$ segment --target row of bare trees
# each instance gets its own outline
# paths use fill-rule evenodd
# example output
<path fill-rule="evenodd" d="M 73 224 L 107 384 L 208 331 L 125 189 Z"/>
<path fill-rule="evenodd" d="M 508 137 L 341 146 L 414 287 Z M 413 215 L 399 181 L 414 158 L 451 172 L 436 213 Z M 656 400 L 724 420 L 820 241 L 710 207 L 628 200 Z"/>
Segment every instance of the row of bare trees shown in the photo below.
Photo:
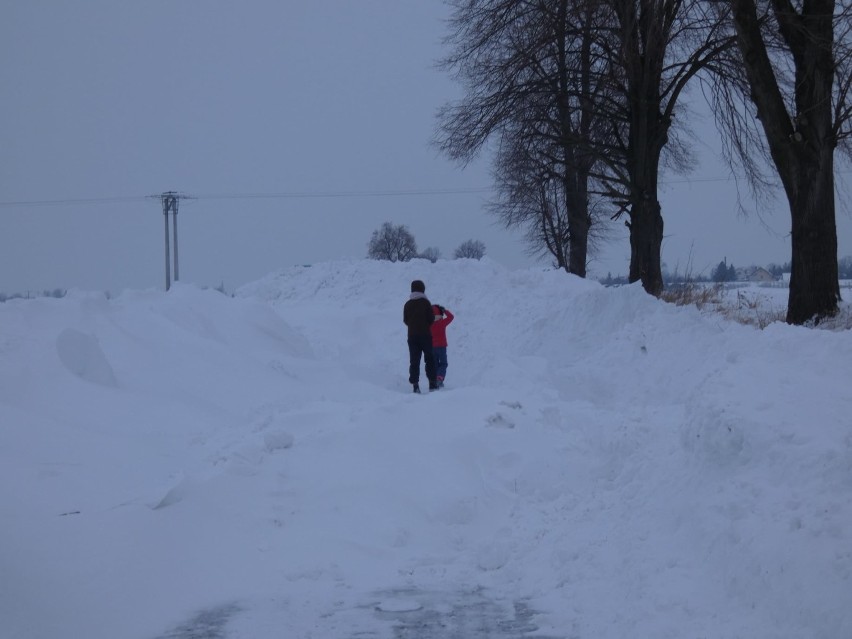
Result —
<path fill-rule="evenodd" d="M 427 259 L 434 263 L 441 257 L 440 250 L 435 247 L 428 247 L 422 251 L 418 251 L 416 239 L 406 225 L 396 225 L 386 221 L 381 227 L 373 232 L 367 246 L 368 250 L 367 257 L 371 259 L 384 260 L 394 262 L 406 262 L 416 258 Z M 478 240 L 470 239 L 463 242 L 454 250 L 454 259 L 480 259 L 485 256 L 486 250 L 485 244 Z"/>
<path fill-rule="evenodd" d="M 524 228 L 530 245 L 569 272 L 585 277 L 589 249 L 602 234 L 607 218 L 624 220 L 630 231 L 630 282 L 640 281 L 648 293 L 659 296 L 663 289 L 661 255 L 664 225 L 658 194 L 660 170 L 685 171 L 693 161 L 685 141 L 689 131 L 681 101 L 688 84 L 697 80 L 712 103 L 730 162 L 745 170 L 756 189 L 767 183 L 760 167 L 774 168 L 787 196 L 791 215 L 792 270 L 787 321 L 796 324 L 834 314 L 839 300 L 834 194 L 833 152 L 847 139 L 850 110 L 848 91 L 852 77 L 848 63 L 849 14 L 845 5 L 832 0 L 447 0 L 453 11 L 444 68 L 454 74 L 466 90 L 462 98 L 441 108 L 437 144 L 451 157 L 464 163 L 474 158 L 489 141 L 495 146 L 494 172 L 498 194 L 491 207 L 506 226 Z"/>

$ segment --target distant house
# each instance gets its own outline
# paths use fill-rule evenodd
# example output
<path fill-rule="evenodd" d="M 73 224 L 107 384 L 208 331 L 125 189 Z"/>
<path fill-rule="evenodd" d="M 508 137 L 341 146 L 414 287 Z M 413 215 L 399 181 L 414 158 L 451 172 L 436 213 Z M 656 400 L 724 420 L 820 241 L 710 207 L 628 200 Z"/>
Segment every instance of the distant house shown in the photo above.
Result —
<path fill-rule="evenodd" d="M 743 282 L 772 282 L 776 280 L 775 276 L 767 270 L 761 267 L 751 266 L 753 267 L 741 268 L 736 268 L 736 281 Z"/>
<path fill-rule="evenodd" d="M 754 282 L 772 282 L 776 280 L 774 275 L 762 267 L 755 267 L 750 270 L 747 277 L 747 281 Z"/>

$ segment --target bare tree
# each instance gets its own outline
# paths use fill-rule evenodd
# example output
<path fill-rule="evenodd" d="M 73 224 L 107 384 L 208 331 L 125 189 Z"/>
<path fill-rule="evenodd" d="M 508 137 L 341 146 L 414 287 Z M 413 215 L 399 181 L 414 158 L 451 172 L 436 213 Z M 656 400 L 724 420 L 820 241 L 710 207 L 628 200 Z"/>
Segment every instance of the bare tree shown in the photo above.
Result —
<path fill-rule="evenodd" d="M 537 164 L 521 145 L 511 146 L 506 144 L 497 155 L 495 172 L 498 188 L 498 197 L 488 204 L 491 210 L 507 228 L 519 228 L 524 230 L 529 255 L 538 256 L 551 255 L 557 267 L 569 272 L 570 232 L 567 212 L 561 200 L 554 192 L 556 188 L 553 181 L 544 177 L 542 173 L 536 172 Z"/>
<path fill-rule="evenodd" d="M 586 273 L 589 229 L 593 220 L 589 213 L 589 183 L 591 170 L 596 161 L 587 144 L 578 143 L 604 129 L 598 123 L 591 95 L 600 88 L 601 73 L 594 70 L 601 59 L 590 49 L 598 12 L 593 3 L 584 4 L 571 0 L 449 0 L 455 10 L 451 22 L 452 32 L 447 41 L 454 50 L 444 61 L 444 67 L 455 72 L 468 91 L 465 98 L 440 110 L 438 144 L 449 156 L 466 162 L 476 155 L 490 137 L 500 139 L 495 174 L 500 195 L 491 208 L 507 225 L 525 226 L 529 231 L 527 240 L 534 242 L 537 234 L 531 231 L 546 223 L 549 209 L 529 206 L 539 200 L 528 195 L 539 191 L 547 181 L 560 181 L 560 206 L 567 228 L 558 242 L 566 270 L 584 277 Z"/>
<path fill-rule="evenodd" d="M 627 214 L 631 252 L 629 282 L 641 281 L 644 289 L 650 294 L 659 295 L 663 288 L 661 253 L 664 225 L 658 194 L 659 175 L 665 160 L 675 170 L 685 170 L 690 164 L 689 154 L 680 137 L 674 118 L 679 110 L 679 101 L 689 82 L 732 45 L 732 40 L 720 25 L 719 14 L 703 0 L 602 0 L 611 11 L 613 29 L 600 31 L 599 50 L 611 60 L 610 71 L 615 99 L 595 105 L 612 124 L 612 146 L 603 148 L 601 156 L 607 167 L 608 196 L 621 207 L 616 217 Z"/>
<path fill-rule="evenodd" d="M 415 238 L 404 225 L 394 225 L 389 222 L 385 222 L 380 229 L 374 231 L 368 245 L 368 257 L 372 259 L 405 262 L 417 257 L 418 253 Z"/>
<path fill-rule="evenodd" d="M 471 240 L 473 239 L 464 241 L 455 251 L 453 256 L 457 259 L 467 258 L 480 260 L 484 257 L 486 250 L 485 244 L 478 240 Z"/>
<path fill-rule="evenodd" d="M 522 149 L 511 150 L 507 145 L 497 155 L 495 172 L 498 185 L 498 198 L 489 203 L 490 211 L 499 217 L 505 227 L 523 229 L 528 255 L 551 257 L 555 266 L 568 272 L 572 272 L 571 257 L 584 259 L 606 238 L 607 216 L 603 211 L 607 209 L 588 192 L 587 203 L 583 208 L 588 215 L 581 229 L 587 228 L 585 242 L 581 242 L 583 250 L 575 250 L 577 245 L 571 242 L 572 234 L 570 230 L 579 228 L 576 222 L 572 224 L 567 202 L 571 199 L 564 192 L 564 180 L 555 176 L 549 178 L 545 167 L 536 162 Z M 580 274 L 585 273 L 585 262 Z M 573 270 L 580 270 L 576 264 Z"/>
<path fill-rule="evenodd" d="M 420 253 L 418 257 L 429 260 L 430 262 L 435 263 L 440 257 L 440 250 L 435 247 L 428 247 Z"/>
<path fill-rule="evenodd" d="M 838 276 L 834 170 L 834 149 L 839 146 L 849 153 L 852 73 L 850 66 L 850 6 L 830 0 L 725 0 L 737 42 L 737 52 L 717 67 L 718 79 L 714 94 L 717 117 L 727 135 L 729 154 L 744 166 L 753 184 L 759 185 L 761 176 L 753 151 L 762 151 L 759 157 L 768 159 L 781 181 L 790 208 L 792 257 L 787 322 L 795 325 L 837 314 L 840 295 Z"/>
<path fill-rule="evenodd" d="M 507 203 L 507 219 L 518 220 L 519 211 L 540 200 L 536 227 L 546 227 L 552 209 L 535 193 L 553 179 L 560 181 L 566 222 L 566 231 L 548 237 L 567 241 L 569 272 L 585 275 L 590 225 L 594 222 L 590 196 L 602 192 L 618 208 L 614 218 L 627 214 L 631 249 L 630 282 L 641 281 L 646 291 L 657 296 L 663 289 L 661 262 L 663 220 L 658 195 L 658 182 L 665 151 L 674 168 L 685 168 L 688 155 L 678 139 L 674 118 L 680 96 L 690 80 L 733 41 L 718 25 L 718 14 L 701 0 L 452 0 L 454 31 L 448 40 L 456 49 L 444 64 L 457 72 L 467 89 L 466 98 L 441 110 L 441 147 L 453 158 L 468 160 L 492 134 L 499 138 L 497 177 L 505 178 L 506 167 L 525 183 L 520 191 L 503 193 L 498 203 Z M 519 148 L 528 161 L 517 162 Z"/>

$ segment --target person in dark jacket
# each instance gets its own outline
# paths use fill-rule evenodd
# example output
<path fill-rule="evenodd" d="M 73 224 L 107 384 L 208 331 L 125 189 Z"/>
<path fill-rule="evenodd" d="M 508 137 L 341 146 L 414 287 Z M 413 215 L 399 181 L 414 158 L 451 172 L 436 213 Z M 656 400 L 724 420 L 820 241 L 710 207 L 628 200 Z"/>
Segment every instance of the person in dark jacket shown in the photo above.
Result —
<path fill-rule="evenodd" d="M 429 381 L 429 390 L 438 389 L 433 352 L 431 328 L 434 318 L 431 304 L 425 294 L 425 284 L 420 280 L 413 280 L 411 284 L 411 292 L 410 299 L 405 303 L 403 311 L 403 320 L 408 328 L 407 341 L 410 355 L 409 380 L 415 393 L 420 393 L 419 380 L 421 354 L 425 362 L 426 375 Z"/>

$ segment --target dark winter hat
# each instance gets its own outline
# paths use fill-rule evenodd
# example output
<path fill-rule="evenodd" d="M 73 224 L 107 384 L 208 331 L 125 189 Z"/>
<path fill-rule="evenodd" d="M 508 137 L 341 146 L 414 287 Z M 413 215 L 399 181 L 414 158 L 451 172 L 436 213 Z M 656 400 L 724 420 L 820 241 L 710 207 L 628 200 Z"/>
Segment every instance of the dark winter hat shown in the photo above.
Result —
<path fill-rule="evenodd" d="M 411 292 L 416 292 L 425 293 L 425 285 L 423 281 L 419 280 L 415 280 L 411 282 Z"/>
<path fill-rule="evenodd" d="M 443 314 L 440 307 L 437 305 L 433 305 L 432 307 L 433 315 L 438 316 L 442 316 Z"/>

